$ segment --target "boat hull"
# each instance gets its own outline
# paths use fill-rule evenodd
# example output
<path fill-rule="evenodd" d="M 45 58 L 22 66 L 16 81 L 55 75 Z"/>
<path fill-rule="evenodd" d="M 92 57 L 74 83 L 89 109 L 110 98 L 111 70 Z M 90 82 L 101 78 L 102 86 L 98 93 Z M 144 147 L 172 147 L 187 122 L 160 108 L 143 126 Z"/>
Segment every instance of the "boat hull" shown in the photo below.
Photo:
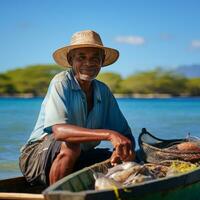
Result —
<path fill-rule="evenodd" d="M 44 188 L 38 185 L 32 186 L 29 185 L 26 181 L 24 177 L 16 177 L 14 178 L 0 180 L 0 199 L 5 199 L 20 200 L 24 199 L 23 200 L 27 199 L 28 200 L 32 199 L 33 200 L 42 200 L 44 199 L 44 195 L 40 193 L 44 190 Z"/>
<path fill-rule="evenodd" d="M 106 166 L 101 163 L 91 167 L 86 168 L 68 176 L 62 179 L 53 185 L 47 188 L 44 192 L 45 198 L 49 200 L 59 200 L 63 199 L 72 200 L 100 200 L 104 199 L 115 200 L 155 200 L 159 199 L 166 200 L 174 200 L 179 199 L 183 200 L 194 199 L 194 200 L 199 199 L 200 183 L 200 169 L 195 170 L 191 172 L 168 178 L 164 178 L 156 180 L 138 184 L 130 187 L 122 188 L 112 190 L 94 191 L 94 179 L 92 174 L 92 170 L 100 171 L 102 170 L 97 170 Z"/>

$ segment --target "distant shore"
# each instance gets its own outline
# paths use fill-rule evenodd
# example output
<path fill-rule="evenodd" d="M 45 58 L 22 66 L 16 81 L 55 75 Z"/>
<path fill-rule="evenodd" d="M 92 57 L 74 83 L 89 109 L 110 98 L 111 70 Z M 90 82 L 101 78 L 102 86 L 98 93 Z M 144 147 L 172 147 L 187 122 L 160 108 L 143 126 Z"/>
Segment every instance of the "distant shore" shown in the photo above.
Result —
<path fill-rule="evenodd" d="M 169 94 L 161 94 L 157 93 L 153 94 L 154 93 L 148 94 L 141 94 L 137 93 L 131 94 L 123 94 L 117 93 L 113 95 L 117 98 L 144 98 L 148 99 L 155 98 L 161 98 L 165 99 L 170 98 L 200 98 L 200 96 L 192 96 L 185 94 L 184 94 L 177 96 L 173 96 Z M 0 95 L 0 98 L 22 98 L 26 99 L 27 97 L 27 99 L 32 98 L 44 98 L 44 96 L 37 96 L 31 93 L 28 93 L 24 94 L 18 94 L 10 95 L 4 94 L 6 95 Z"/>

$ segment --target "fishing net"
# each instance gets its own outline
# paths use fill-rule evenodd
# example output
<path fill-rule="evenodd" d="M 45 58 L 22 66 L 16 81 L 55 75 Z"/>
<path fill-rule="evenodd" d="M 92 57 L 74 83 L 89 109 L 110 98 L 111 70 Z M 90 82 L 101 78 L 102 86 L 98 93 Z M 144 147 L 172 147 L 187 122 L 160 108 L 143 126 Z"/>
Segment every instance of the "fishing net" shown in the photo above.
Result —
<path fill-rule="evenodd" d="M 191 162 L 199 162 L 200 160 L 200 152 L 196 151 L 182 151 L 177 149 L 175 145 L 188 141 L 188 139 L 182 139 L 168 140 L 164 140 L 157 138 L 145 130 L 147 129 L 142 129 L 142 133 L 140 135 L 138 140 L 143 159 L 144 161 L 148 162 L 159 163 L 164 160 L 179 160 Z"/>

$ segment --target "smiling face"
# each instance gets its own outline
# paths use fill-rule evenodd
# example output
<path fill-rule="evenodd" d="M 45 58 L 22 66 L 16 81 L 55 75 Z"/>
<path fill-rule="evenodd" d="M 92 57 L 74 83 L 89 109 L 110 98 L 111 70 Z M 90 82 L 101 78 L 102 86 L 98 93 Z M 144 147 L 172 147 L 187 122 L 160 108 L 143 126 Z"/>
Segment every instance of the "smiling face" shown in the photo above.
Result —
<path fill-rule="evenodd" d="M 89 81 L 91 82 L 98 74 L 103 63 L 104 59 L 104 54 L 103 50 L 97 48 L 93 48 L 87 47 L 85 48 L 81 48 L 70 51 L 68 58 L 69 62 L 72 66 L 73 70 L 78 81 Z"/>

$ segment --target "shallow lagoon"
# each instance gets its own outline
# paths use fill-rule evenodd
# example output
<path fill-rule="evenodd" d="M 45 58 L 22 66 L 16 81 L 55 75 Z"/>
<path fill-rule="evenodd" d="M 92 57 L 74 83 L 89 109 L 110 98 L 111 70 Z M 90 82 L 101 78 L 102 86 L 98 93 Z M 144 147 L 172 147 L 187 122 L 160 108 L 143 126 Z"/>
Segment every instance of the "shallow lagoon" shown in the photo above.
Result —
<path fill-rule="evenodd" d="M 144 126 L 150 132 L 161 138 L 181 138 L 186 137 L 189 132 L 193 135 L 200 137 L 200 98 L 171 98 L 161 99 L 157 98 L 147 99 L 121 98 L 117 99 L 118 103 L 130 126 L 137 141 L 139 133 Z M 0 179 L 21 175 L 18 165 L 19 148 L 24 144 L 33 128 L 37 118 L 42 100 L 42 98 L 31 98 L 27 99 L 23 98 L 0 98 Z M 102 142 L 101 147 L 111 147 L 110 142 Z"/>

